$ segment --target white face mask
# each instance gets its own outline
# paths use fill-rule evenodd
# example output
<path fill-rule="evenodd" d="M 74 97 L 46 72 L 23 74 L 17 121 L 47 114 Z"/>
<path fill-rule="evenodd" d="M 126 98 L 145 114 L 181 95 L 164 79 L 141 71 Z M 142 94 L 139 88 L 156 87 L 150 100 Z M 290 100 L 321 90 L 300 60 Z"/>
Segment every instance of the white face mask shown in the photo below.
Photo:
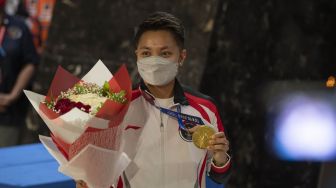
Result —
<path fill-rule="evenodd" d="M 168 60 L 168 59 L 157 56 L 151 56 L 139 60 L 137 63 L 138 71 L 143 80 L 148 83 L 155 86 L 161 86 L 167 84 L 175 78 L 177 74 L 178 70 L 178 64 L 175 62 Z"/>

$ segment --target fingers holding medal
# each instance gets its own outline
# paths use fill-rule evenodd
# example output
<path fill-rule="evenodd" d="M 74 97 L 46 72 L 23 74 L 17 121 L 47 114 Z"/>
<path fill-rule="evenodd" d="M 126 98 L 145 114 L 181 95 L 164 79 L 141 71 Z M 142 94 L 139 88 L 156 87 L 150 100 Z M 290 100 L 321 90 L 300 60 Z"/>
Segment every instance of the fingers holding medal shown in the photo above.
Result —
<path fill-rule="evenodd" d="M 207 149 L 211 151 L 218 151 L 227 152 L 229 149 L 229 142 L 226 137 L 224 133 L 225 132 L 216 132 L 212 127 L 204 125 L 198 125 L 188 130 L 192 133 L 192 140 L 196 147 L 200 148 L 201 149 Z"/>
<path fill-rule="evenodd" d="M 226 137 L 224 133 L 225 132 L 219 132 L 215 134 L 214 134 L 209 141 L 209 145 L 208 145 L 207 149 L 211 151 L 221 151 L 227 153 L 229 149 L 229 142 Z"/>

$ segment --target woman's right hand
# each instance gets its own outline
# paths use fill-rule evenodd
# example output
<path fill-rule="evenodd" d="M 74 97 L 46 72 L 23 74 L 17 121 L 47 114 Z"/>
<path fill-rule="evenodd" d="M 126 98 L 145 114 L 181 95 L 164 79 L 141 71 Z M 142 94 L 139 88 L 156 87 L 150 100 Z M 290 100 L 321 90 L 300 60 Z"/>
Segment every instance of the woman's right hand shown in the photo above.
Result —
<path fill-rule="evenodd" d="M 76 180 L 76 188 L 88 188 L 87 184 L 82 180 Z"/>

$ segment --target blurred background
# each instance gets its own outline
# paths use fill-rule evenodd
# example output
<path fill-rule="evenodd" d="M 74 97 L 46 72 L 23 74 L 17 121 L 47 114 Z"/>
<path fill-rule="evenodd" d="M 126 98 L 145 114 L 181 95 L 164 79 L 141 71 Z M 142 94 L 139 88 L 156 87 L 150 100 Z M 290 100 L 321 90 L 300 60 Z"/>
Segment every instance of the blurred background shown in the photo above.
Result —
<path fill-rule="evenodd" d="M 331 182 L 336 178 L 336 130 L 335 90 L 336 64 L 336 0 L 328 0 L 173 0 L 169 1 L 157 0 L 101 0 L 97 1 L 81 0 L 7 0 L 6 10 L 8 14 L 23 16 L 32 33 L 35 46 L 40 57 L 40 62 L 32 87 L 35 92 L 46 93 L 54 73 L 59 65 L 78 76 L 83 76 L 100 58 L 113 73 L 122 64 L 126 64 L 135 84 L 138 78 L 132 41 L 136 26 L 149 14 L 155 11 L 166 11 L 174 14 L 182 20 L 186 28 L 186 45 L 188 52 L 188 58 L 179 75 L 180 82 L 213 97 L 217 101 L 231 144 L 234 166 L 231 178 L 225 187 L 234 188 L 327 188 L 336 187 L 336 183 Z M 24 132 L 18 145 L 38 142 L 38 134 L 48 134 L 47 128 L 33 110 L 29 109 Z"/>

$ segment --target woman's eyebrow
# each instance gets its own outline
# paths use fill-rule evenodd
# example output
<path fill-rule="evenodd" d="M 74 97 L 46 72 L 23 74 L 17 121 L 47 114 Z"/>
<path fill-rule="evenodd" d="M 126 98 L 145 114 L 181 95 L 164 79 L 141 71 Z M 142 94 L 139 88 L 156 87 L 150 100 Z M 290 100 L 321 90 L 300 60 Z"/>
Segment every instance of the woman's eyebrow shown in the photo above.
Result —
<path fill-rule="evenodd" d="M 159 49 L 161 50 L 169 49 L 169 46 L 164 46 Z"/>
<path fill-rule="evenodd" d="M 146 46 L 143 46 L 138 49 L 141 49 L 149 50 L 152 49 Z"/>
<path fill-rule="evenodd" d="M 143 50 L 150 50 L 153 49 L 147 46 L 143 46 L 138 49 Z M 164 46 L 159 48 L 160 50 L 164 50 L 169 49 L 169 46 Z M 155 48 L 155 47 L 154 46 L 154 48 Z"/>

